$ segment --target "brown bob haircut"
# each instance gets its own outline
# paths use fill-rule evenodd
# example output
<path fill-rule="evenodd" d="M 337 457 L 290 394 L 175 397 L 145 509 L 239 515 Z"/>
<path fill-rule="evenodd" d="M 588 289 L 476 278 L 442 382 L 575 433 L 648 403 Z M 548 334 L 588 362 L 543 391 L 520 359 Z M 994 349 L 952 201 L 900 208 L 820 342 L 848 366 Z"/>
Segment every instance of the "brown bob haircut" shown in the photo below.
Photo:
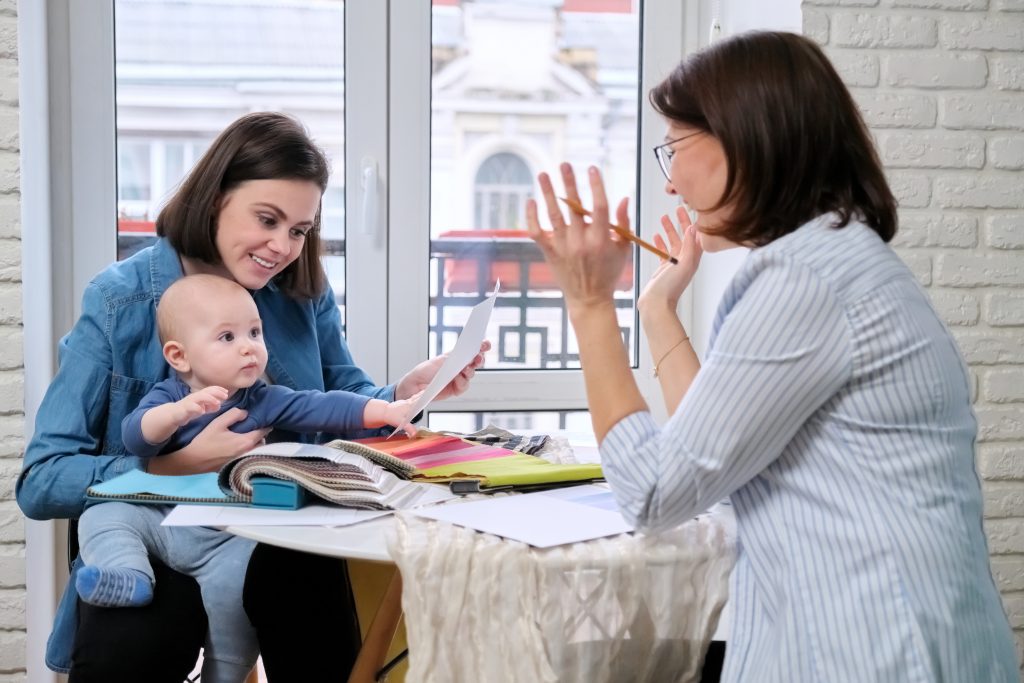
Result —
<path fill-rule="evenodd" d="M 298 121 L 287 115 L 275 112 L 258 112 L 243 116 L 232 123 L 218 136 L 159 214 L 156 221 L 156 234 L 165 237 L 180 255 L 212 265 L 220 265 L 221 259 L 215 241 L 220 201 L 225 194 L 247 181 L 275 179 L 311 181 L 324 193 L 329 175 L 329 165 L 325 156 Z M 307 234 L 300 256 L 276 277 L 276 282 L 288 296 L 298 299 L 312 299 L 324 291 L 326 279 L 321 262 L 320 224 L 322 211 L 318 208 L 313 227 Z"/>
<path fill-rule="evenodd" d="M 888 242 L 897 230 L 896 204 L 866 126 L 853 99 L 822 50 L 808 38 L 785 32 L 748 32 L 717 42 L 687 58 L 649 94 L 654 109 L 669 120 L 710 133 L 722 144 L 728 163 L 726 186 L 716 209 L 732 202 L 733 214 L 720 228 L 710 231 L 734 242 L 764 246 L 825 212 L 836 212 L 840 218 L 835 227 L 845 227 L 851 219 L 862 220 Z"/>

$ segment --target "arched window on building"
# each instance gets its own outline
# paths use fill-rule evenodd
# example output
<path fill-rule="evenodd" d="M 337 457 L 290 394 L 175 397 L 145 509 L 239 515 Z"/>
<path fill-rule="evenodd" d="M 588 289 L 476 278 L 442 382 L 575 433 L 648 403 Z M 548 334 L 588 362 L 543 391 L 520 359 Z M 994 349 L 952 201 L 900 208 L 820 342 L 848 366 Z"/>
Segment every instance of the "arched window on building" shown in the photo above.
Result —
<path fill-rule="evenodd" d="M 513 153 L 501 152 L 488 157 L 481 165 L 474 180 L 474 229 L 525 229 L 525 203 L 533 194 L 533 179 L 529 168 L 522 158 Z"/>

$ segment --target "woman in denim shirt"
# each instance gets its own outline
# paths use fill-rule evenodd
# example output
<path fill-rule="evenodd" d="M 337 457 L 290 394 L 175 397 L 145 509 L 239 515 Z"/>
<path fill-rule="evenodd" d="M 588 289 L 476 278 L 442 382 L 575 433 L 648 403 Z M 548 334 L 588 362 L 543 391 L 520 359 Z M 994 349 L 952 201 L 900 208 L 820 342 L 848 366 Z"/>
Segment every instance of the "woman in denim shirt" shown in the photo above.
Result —
<path fill-rule="evenodd" d="M 409 396 L 425 387 L 444 358 L 422 363 L 395 385 L 380 388 L 354 363 L 341 332 L 340 315 L 319 259 L 320 200 L 328 179 L 327 160 L 295 120 L 277 113 L 255 113 L 235 121 L 216 140 L 157 219 L 157 243 L 104 270 L 86 287 L 80 319 L 59 345 L 60 366 L 40 408 L 17 487 L 17 501 L 30 519 L 78 518 L 86 506 L 85 488 L 147 464 L 124 450 L 120 423 L 153 385 L 169 376 L 154 323 L 156 306 L 167 287 L 182 275 L 203 272 L 228 276 L 251 291 L 264 322 L 270 381 L 295 389 L 346 390 L 386 400 Z M 265 668 L 272 681 L 344 680 L 360 643 L 345 562 L 261 545 L 253 553 L 245 577 L 245 609 L 258 633 Z M 194 665 L 206 631 L 206 618 L 195 581 L 164 568 L 158 570 L 156 594 L 150 606 L 131 609 L 104 609 L 80 603 L 69 580 L 47 648 L 46 665 L 76 681 L 183 681 Z M 229 428 L 245 416 L 236 408 L 215 420 L 184 449 L 148 461 L 148 469 L 161 475 L 215 471 L 222 463 L 260 443 L 267 431 L 236 433 Z M 482 359 L 479 355 L 439 397 L 461 394 Z M 301 440 L 297 434 L 274 434 L 278 439 Z"/>

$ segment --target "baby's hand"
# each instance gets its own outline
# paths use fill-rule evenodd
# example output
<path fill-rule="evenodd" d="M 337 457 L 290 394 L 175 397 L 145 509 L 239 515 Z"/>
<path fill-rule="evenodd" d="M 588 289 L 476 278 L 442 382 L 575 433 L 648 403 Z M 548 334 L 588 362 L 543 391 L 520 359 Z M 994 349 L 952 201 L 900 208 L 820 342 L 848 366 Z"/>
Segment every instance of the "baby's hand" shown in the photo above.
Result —
<path fill-rule="evenodd" d="M 204 414 L 216 411 L 229 396 L 228 392 L 225 388 L 218 386 L 210 386 L 191 393 L 177 402 L 182 412 L 180 423 L 183 425 Z"/>
<path fill-rule="evenodd" d="M 403 430 L 410 436 L 415 436 L 417 428 L 407 421 L 413 417 L 411 411 L 423 392 L 421 391 L 407 399 L 397 400 L 388 404 L 385 413 L 385 422 L 396 427 L 403 425 Z"/>

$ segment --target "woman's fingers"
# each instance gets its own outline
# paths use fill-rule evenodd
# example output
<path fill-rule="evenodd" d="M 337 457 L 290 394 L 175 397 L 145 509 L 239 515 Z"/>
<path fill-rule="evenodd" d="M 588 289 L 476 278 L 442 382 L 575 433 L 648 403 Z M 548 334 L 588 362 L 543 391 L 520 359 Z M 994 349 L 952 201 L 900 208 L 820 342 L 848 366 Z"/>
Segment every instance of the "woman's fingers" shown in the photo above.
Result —
<path fill-rule="evenodd" d="M 541 236 L 536 241 L 548 258 L 564 251 L 567 229 L 567 225 L 562 214 L 550 177 L 545 173 L 541 173 L 538 177 L 541 193 L 544 198 L 550 223 L 552 227 L 551 233 L 545 233 L 541 230 Z"/>
<path fill-rule="evenodd" d="M 549 219 L 553 230 L 557 232 L 566 226 L 564 218 L 559 207 L 559 203 L 552 184 L 550 177 L 547 173 L 541 173 L 538 177 L 541 193 L 545 201 Z"/>
<path fill-rule="evenodd" d="M 602 224 L 609 222 L 609 216 L 607 196 L 601 175 L 596 167 L 591 166 L 588 170 L 588 177 L 592 193 L 593 208 L 592 211 L 592 217 L 595 222 Z M 623 225 L 619 227 L 627 228 L 629 226 Z"/>
<path fill-rule="evenodd" d="M 246 418 L 248 413 L 243 409 L 235 407 L 228 410 L 211 421 L 211 425 L 216 424 L 222 428 L 226 428 Z"/>
<path fill-rule="evenodd" d="M 249 445 L 247 450 L 254 448 L 262 443 L 269 434 L 271 430 L 269 427 L 264 429 L 258 429 L 247 433 Z"/>
<path fill-rule="evenodd" d="M 623 242 L 621 238 L 602 230 L 588 230 L 590 225 L 610 226 L 609 206 L 602 176 L 597 168 L 590 167 L 587 174 L 593 198 L 593 206 L 589 220 L 570 209 L 568 221 L 564 216 L 550 176 L 546 173 L 538 174 L 538 182 L 552 227 L 552 231 L 546 231 L 541 225 L 539 217 L 540 207 L 536 201 L 528 200 L 526 206 L 526 217 L 529 236 L 538 244 L 548 261 L 559 260 L 587 249 L 600 249 L 599 244 L 607 242 Z M 562 163 L 559 167 L 567 199 L 582 206 L 575 172 L 570 164 Z M 630 226 L 627 197 L 616 206 L 616 221 L 620 227 L 629 230 Z"/>
<path fill-rule="evenodd" d="M 546 233 L 541 226 L 539 220 L 537 202 L 533 199 L 528 199 L 526 205 L 526 218 L 528 235 L 543 248 L 543 242 L 546 241 Z"/>
<path fill-rule="evenodd" d="M 570 163 L 564 162 L 559 167 L 566 195 L 568 199 L 577 203 L 577 205 L 582 206 L 578 190 L 574 171 Z M 577 226 L 585 226 L 584 217 L 579 215 L 574 211 L 570 211 L 570 224 Z"/>
<path fill-rule="evenodd" d="M 681 204 L 676 208 L 677 219 L 680 225 L 680 230 L 685 231 L 692 223 L 690 217 L 685 205 Z"/>
<path fill-rule="evenodd" d="M 669 250 L 664 239 L 660 236 L 662 235 L 655 234 L 653 238 L 654 245 L 660 250 L 664 252 L 669 252 Z M 666 259 L 659 257 L 662 262 L 666 262 Z"/>
<path fill-rule="evenodd" d="M 684 235 L 684 241 L 682 254 L 684 258 L 694 263 L 698 263 L 703 253 L 702 247 L 698 238 L 696 226 L 690 224 L 686 229 Z"/>
<path fill-rule="evenodd" d="M 616 210 L 616 219 L 618 226 L 626 230 L 631 230 L 629 217 L 628 206 L 629 201 L 628 197 L 624 197 L 619 203 Z"/>
<path fill-rule="evenodd" d="M 666 238 L 668 246 L 666 250 L 669 254 L 678 255 L 681 245 L 681 241 L 679 233 L 669 216 L 663 215 L 660 222 Z"/>
<path fill-rule="evenodd" d="M 465 392 L 468 386 L 468 379 L 461 373 L 450 382 L 451 392 L 451 396 L 458 396 Z"/>
<path fill-rule="evenodd" d="M 528 235 L 537 245 L 543 254 L 546 260 L 552 260 L 555 256 L 555 251 L 553 243 L 553 233 L 542 228 L 539 221 L 537 204 L 535 200 L 531 199 L 527 201 L 526 212 Z"/>

